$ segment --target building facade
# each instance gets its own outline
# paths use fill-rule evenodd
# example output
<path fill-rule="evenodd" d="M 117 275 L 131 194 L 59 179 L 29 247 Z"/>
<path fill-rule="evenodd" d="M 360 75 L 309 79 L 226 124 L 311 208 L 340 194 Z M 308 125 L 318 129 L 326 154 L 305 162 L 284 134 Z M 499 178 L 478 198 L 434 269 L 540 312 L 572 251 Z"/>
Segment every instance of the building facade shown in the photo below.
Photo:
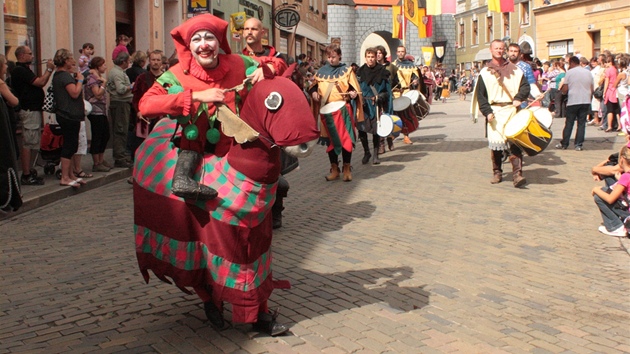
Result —
<path fill-rule="evenodd" d="M 0 20 L 4 29 L 0 35 L 5 44 L 3 51 L 8 60 L 15 60 L 14 50 L 17 46 L 28 44 L 34 52 L 34 68 L 40 75 L 45 67 L 45 60 L 53 57 L 56 50 L 63 47 L 71 51 L 78 57 L 83 44 L 89 42 L 95 46 L 95 55 L 104 57 L 108 62 L 108 66 L 112 67 L 111 54 L 116 44 L 116 35 L 123 34 L 134 38 L 130 45 L 130 51 L 140 50 L 149 51 L 160 49 L 169 57 L 175 50 L 170 31 L 187 19 L 198 14 L 211 13 L 229 22 L 233 14 L 245 13 L 246 17 L 256 17 L 261 20 L 266 31 L 266 40 L 271 44 L 273 23 L 271 0 L 93 0 L 5 0 L 4 15 Z M 235 53 L 243 47 L 238 33 L 230 33 L 229 38 L 231 48 Z"/>
<path fill-rule="evenodd" d="M 499 13 L 488 11 L 487 0 L 458 0 L 455 18 L 457 33 L 456 48 L 458 68 L 462 70 L 480 69 L 483 65 L 483 61 L 491 59 L 489 48 L 491 42 L 496 39 L 519 44 L 525 53 L 536 53 L 537 19 L 533 15 L 532 0 L 514 0 L 514 12 Z"/>
<path fill-rule="evenodd" d="M 455 48 L 455 28 L 453 15 L 445 15 L 433 16 L 433 36 L 426 38 L 418 38 L 418 28 L 408 20 L 407 24 L 404 39 L 392 38 L 392 25 L 393 19 L 392 6 L 401 3 L 397 0 L 382 1 L 370 0 L 331 0 L 328 5 L 329 13 L 329 34 L 331 41 L 340 43 L 343 55 L 343 61 L 349 64 L 353 62 L 361 65 L 364 61 L 363 51 L 368 47 L 382 45 L 388 49 L 388 53 L 395 59 L 396 47 L 404 44 L 408 53 L 413 56 L 417 65 L 425 63 L 421 47 L 432 47 L 434 42 L 447 42 L 444 47 L 443 64 L 447 69 L 453 69 L 456 63 Z M 435 55 L 432 60 L 431 65 L 435 65 L 436 61 Z"/>
<path fill-rule="evenodd" d="M 289 9 L 297 12 L 299 19 L 297 26 L 287 27 L 275 26 L 274 31 L 274 45 L 277 51 L 288 54 L 291 57 L 295 58 L 302 53 L 318 62 L 326 58 L 324 50 L 329 43 L 328 30 L 328 6 L 326 0 L 273 0 L 274 14 L 279 12 L 283 9 Z"/>
<path fill-rule="evenodd" d="M 551 59 L 560 57 L 566 54 L 581 54 L 589 58 L 607 49 L 613 53 L 630 52 L 630 2 L 623 0 L 604 1 L 600 0 L 553 0 L 549 1 L 541 0 L 535 0 L 533 12 L 538 26 L 537 37 L 538 46 L 535 53 L 538 57 Z"/>

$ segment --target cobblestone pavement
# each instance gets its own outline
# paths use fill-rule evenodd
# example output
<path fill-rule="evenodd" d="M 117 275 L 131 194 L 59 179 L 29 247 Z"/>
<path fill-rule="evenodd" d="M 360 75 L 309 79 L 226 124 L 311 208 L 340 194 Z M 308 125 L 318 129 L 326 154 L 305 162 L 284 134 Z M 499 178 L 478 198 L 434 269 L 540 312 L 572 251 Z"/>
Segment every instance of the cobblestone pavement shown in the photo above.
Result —
<path fill-rule="evenodd" d="M 382 155 L 382 165 L 360 165 L 361 151 L 354 156 L 353 182 L 326 182 L 323 177 L 329 169 L 323 147 L 301 162 L 301 169 L 288 175 L 291 185 L 283 227 L 274 234 L 274 278 L 291 280 L 292 289 L 274 291 L 270 307 L 281 307 L 280 320 L 292 326 L 290 335 L 273 338 L 252 332 L 250 326 L 240 325 L 218 333 L 206 324 L 199 300 L 153 278 L 145 285 L 138 271 L 133 245 L 131 188 L 123 179 L 24 213 L 1 222 L 2 260 L 0 271 L 0 353 L 35 352 L 58 353 L 109 352 L 216 353 L 630 353 L 630 257 L 626 249 L 627 241 L 597 233 L 601 220 L 589 191 L 595 184 L 589 174 L 590 167 L 620 147 L 622 139 L 589 129 L 584 151 L 549 149 L 538 156 L 525 159 L 526 188 L 515 190 L 506 172 L 505 183 L 490 185 L 491 166 L 481 124 L 470 125 L 465 102 L 434 103 L 433 112 L 412 136 L 413 146 L 396 141 L 396 150 Z M 559 118 L 552 127 L 558 137 L 563 123 Z"/>

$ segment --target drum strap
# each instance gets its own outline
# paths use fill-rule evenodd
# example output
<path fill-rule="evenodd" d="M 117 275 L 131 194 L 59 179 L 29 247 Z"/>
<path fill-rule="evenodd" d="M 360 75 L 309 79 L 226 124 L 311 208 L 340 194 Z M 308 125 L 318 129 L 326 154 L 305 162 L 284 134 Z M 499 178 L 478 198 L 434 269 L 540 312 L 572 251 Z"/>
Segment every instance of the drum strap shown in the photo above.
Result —
<path fill-rule="evenodd" d="M 321 106 L 324 106 L 327 102 L 329 98 L 332 91 L 332 89 L 334 85 L 328 85 L 328 86 L 324 95 L 321 102 Z"/>
<path fill-rule="evenodd" d="M 514 99 L 512 95 L 511 95 L 509 91 L 506 87 L 504 83 L 501 81 L 497 80 L 497 81 L 500 85 L 504 91 L 508 96 L 510 100 L 510 101 L 514 101 Z"/>

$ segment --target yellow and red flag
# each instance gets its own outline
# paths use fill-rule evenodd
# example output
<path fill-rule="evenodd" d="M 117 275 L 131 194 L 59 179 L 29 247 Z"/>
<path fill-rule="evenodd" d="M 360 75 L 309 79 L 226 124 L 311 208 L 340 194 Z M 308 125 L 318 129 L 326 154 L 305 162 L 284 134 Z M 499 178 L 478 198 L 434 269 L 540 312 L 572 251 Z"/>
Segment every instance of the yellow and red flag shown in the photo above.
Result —
<path fill-rule="evenodd" d="M 514 1 L 512 0 L 488 0 L 488 10 L 491 11 L 499 13 L 510 12 L 514 12 Z"/>
<path fill-rule="evenodd" d="M 401 6 L 392 6 L 392 15 L 393 21 L 392 34 L 392 38 L 396 38 L 401 39 L 403 38 L 403 21 L 408 21 L 404 17 L 402 13 L 402 9 Z"/>
<path fill-rule="evenodd" d="M 418 9 L 417 10 L 417 11 L 421 20 L 419 25 L 418 26 L 418 37 L 421 38 L 427 38 L 432 37 L 432 16 L 428 16 L 426 13 L 426 9 L 422 8 Z"/>
<path fill-rule="evenodd" d="M 404 12 L 405 18 L 412 22 L 415 25 L 419 27 L 422 23 L 422 19 L 419 11 L 418 0 L 403 0 L 404 4 L 403 9 L 404 7 Z"/>

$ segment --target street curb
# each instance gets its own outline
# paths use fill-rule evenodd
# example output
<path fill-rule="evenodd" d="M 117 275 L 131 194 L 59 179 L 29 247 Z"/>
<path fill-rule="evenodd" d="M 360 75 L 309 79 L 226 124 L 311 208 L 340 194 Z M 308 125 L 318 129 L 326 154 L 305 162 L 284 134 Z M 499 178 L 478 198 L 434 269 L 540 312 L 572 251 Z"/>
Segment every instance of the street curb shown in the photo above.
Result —
<path fill-rule="evenodd" d="M 42 188 L 38 190 L 31 192 L 24 196 L 23 203 L 21 207 L 16 211 L 5 213 L 0 213 L 0 221 L 8 220 L 16 216 L 68 197 L 74 196 L 129 177 L 132 175 L 133 168 L 124 168 L 99 176 L 95 175 L 93 178 L 85 179 L 87 183 L 79 188 L 75 188 L 56 185 L 53 187 Z"/>

